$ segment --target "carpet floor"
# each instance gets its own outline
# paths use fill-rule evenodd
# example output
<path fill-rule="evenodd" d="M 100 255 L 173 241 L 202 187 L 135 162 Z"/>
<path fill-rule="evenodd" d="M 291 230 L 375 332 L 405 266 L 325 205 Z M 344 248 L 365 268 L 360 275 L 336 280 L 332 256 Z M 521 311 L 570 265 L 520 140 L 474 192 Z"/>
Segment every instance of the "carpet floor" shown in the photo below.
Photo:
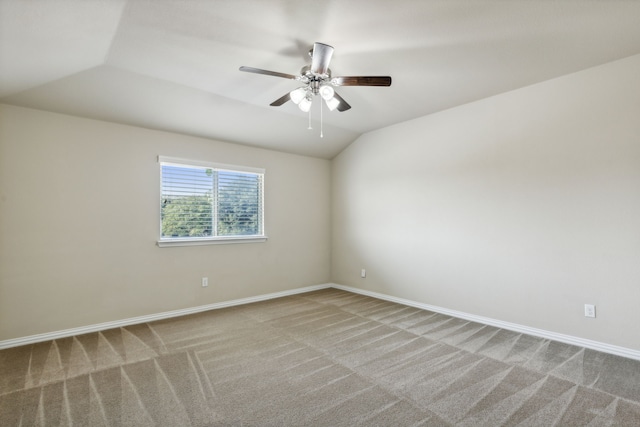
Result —
<path fill-rule="evenodd" d="M 640 362 L 334 289 L 318 291 L 251 304 L 18 347 L 0 351 L 0 426 L 447 426 L 640 426 Z"/>

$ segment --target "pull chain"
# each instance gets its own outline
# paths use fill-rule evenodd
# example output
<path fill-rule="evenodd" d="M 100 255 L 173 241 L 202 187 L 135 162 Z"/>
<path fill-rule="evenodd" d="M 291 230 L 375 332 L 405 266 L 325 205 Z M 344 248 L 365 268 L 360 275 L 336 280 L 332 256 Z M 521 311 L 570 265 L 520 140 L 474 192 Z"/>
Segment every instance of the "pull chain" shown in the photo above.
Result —
<path fill-rule="evenodd" d="M 323 106 L 322 99 L 319 100 L 320 106 L 320 122 L 321 126 L 320 131 L 320 138 L 323 138 Z"/>
<path fill-rule="evenodd" d="M 309 109 L 308 120 L 308 130 L 312 130 L 311 121 L 311 109 Z"/>

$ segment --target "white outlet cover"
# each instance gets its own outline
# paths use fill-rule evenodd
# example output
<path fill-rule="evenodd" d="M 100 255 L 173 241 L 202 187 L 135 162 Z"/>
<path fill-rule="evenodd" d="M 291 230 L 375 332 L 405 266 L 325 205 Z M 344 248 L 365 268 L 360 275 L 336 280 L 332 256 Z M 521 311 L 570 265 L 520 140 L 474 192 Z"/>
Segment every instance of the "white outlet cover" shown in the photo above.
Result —
<path fill-rule="evenodd" d="M 596 310 L 595 305 L 589 304 L 585 304 L 584 307 L 584 313 L 585 317 L 590 317 L 595 318 L 596 316 Z"/>

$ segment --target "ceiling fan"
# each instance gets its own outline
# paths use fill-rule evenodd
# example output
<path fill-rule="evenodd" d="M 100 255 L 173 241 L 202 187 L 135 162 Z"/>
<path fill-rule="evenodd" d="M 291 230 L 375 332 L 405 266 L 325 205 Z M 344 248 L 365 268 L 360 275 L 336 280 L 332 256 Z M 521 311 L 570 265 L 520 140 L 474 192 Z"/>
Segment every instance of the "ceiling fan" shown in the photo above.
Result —
<path fill-rule="evenodd" d="M 290 100 L 296 104 L 303 112 L 309 112 L 314 96 L 319 94 L 331 111 L 336 109 L 341 112 L 348 110 L 352 107 L 340 96 L 336 93 L 333 87 L 344 86 L 390 86 L 392 78 L 388 76 L 350 76 L 332 77 L 329 67 L 334 48 L 326 44 L 315 42 L 309 53 L 312 63 L 303 67 L 299 75 L 295 75 L 244 66 L 239 67 L 240 71 L 273 76 L 299 81 L 304 85 L 278 98 L 269 105 L 274 106 L 279 106 Z"/>

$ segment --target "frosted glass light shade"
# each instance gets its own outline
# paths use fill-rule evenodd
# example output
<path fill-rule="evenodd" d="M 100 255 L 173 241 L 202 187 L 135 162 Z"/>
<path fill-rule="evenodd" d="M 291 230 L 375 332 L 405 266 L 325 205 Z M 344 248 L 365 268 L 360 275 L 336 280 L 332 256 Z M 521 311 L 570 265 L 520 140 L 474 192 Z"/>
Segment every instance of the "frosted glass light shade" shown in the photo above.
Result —
<path fill-rule="evenodd" d="M 330 111 L 332 111 L 336 109 L 340 103 L 341 102 L 337 99 L 333 97 L 329 99 L 325 99 L 326 104 Z"/>
<path fill-rule="evenodd" d="M 310 98 L 304 97 L 298 104 L 298 106 L 303 112 L 307 112 L 310 110 L 312 102 Z"/>
<path fill-rule="evenodd" d="M 323 99 L 327 100 L 327 101 L 333 98 L 334 94 L 334 90 L 331 86 L 325 85 L 320 88 L 320 95 L 321 95 Z"/>
<path fill-rule="evenodd" d="M 292 101 L 296 104 L 298 104 L 305 98 L 306 94 L 306 90 L 304 87 L 300 87 L 290 92 L 290 97 Z"/>

